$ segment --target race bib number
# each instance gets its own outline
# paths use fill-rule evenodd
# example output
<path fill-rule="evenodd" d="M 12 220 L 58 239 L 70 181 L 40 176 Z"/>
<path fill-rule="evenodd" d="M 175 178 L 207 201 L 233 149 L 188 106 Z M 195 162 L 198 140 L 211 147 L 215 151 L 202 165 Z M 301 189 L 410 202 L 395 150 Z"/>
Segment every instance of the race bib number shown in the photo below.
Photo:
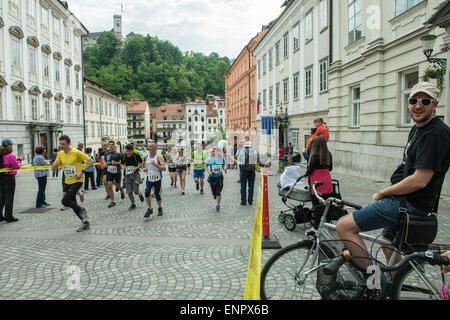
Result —
<path fill-rule="evenodd" d="M 70 178 L 74 178 L 76 174 L 75 167 L 76 166 L 64 166 L 64 173 L 65 177 Z"/>
<path fill-rule="evenodd" d="M 134 173 L 133 171 L 134 167 L 132 166 L 127 166 L 126 169 L 126 175 L 130 175 Z"/>
<path fill-rule="evenodd" d="M 159 181 L 160 179 L 160 174 L 157 172 L 153 172 L 149 171 L 147 175 L 148 179 L 148 181 L 153 182 Z"/>
<path fill-rule="evenodd" d="M 212 172 L 213 174 L 217 174 L 222 172 L 222 166 L 220 165 L 213 165 L 212 168 Z"/>
<path fill-rule="evenodd" d="M 172 163 L 170 163 L 169 166 L 169 168 L 175 168 L 178 166 L 176 164 Z"/>
<path fill-rule="evenodd" d="M 117 171 L 117 166 L 108 166 L 107 171 L 109 172 L 107 173 L 115 174 L 119 171 Z"/>
<path fill-rule="evenodd" d="M 194 163 L 195 164 L 198 166 L 202 166 L 203 165 L 203 161 L 201 160 L 195 160 Z"/>
<path fill-rule="evenodd" d="M 178 167 L 182 167 L 186 166 L 186 163 L 184 162 L 179 162 L 178 165 Z"/>

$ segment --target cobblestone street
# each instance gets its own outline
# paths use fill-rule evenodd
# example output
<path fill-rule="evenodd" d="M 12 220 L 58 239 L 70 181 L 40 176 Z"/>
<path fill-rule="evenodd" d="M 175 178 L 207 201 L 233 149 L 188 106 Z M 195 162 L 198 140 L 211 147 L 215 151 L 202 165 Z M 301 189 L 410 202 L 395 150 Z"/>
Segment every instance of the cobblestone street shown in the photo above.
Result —
<path fill-rule="evenodd" d="M 205 184 L 205 195 L 200 195 L 195 189 L 192 173 L 187 176 L 186 196 L 182 196 L 180 189 L 171 187 L 168 173 L 164 174 L 162 195 L 164 215 L 159 217 L 155 214 L 149 219 L 144 219 L 146 205 L 137 199 L 137 209 L 128 212 L 129 199 L 120 200 L 120 193 L 116 193 L 118 206 L 108 209 L 104 188 L 87 192 L 84 205 L 87 209 L 91 224 L 91 230 L 84 233 L 77 233 L 80 222 L 72 210 L 60 211 L 61 193 L 61 178 L 49 178 L 46 195 L 52 209 L 44 213 L 25 214 L 20 212 L 34 207 L 37 184 L 32 172 L 21 172 L 17 177 L 14 214 L 20 221 L 10 224 L 0 223 L 0 299 L 202 299 L 243 299 L 252 232 L 255 206 L 241 207 L 237 170 L 229 170 L 226 176 L 220 213 L 215 213 L 215 201 L 210 193 L 209 185 Z M 290 244 L 303 237 L 304 229 L 302 225 L 298 225 L 295 231 L 291 232 L 278 222 L 278 214 L 283 206 L 277 193 L 278 175 L 269 177 L 269 200 L 271 219 L 271 234 L 280 240 L 283 246 Z M 368 203 L 372 194 L 385 184 L 367 180 L 362 177 L 352 177 L 334 173 L 333 178 L 340 180 L 342 194 L 345 199 L 362 204 Z M 448 231 L 450 227 L 450 199 L 443 196 L 440 203 L 440 229 L 437 242 L 450 243 Z M 80 274 L 79 288 L 71 287 L 71 270 L 78 270 Z M 262 265 L 276 251 L 263 249 Z M 255 191 L 255 203 L 259 187 L 256 182 Z"/>

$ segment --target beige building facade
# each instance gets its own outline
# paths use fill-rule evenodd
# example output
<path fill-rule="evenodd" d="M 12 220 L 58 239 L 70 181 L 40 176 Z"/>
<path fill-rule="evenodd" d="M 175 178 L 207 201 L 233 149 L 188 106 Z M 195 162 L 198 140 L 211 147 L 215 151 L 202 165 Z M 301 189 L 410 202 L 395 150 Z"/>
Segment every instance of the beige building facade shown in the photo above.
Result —
<path fill-rule="evenodd" d="M 447 54 L 441 51 L 445 29 L 423 25 L 444 1 L 440 0 L 416 1 L 397 0 L 393 1 L 367 0 L 354 0 L 352 1 L 333 1 L 333 14 L 332 61 L 329 73 L 329 101 L 328 126 L 330 130 L 330 141 L 329 146 L 332 153 L 335 167 L 340 171 L 357 175 L 363 174 L 367 177 L 389 183 L 389 177 L 400 163 L 407 138 L 413 124 L 408 112 L 407 101 L 410 90 L 422 78 L 429 64 L 424 55 L 420 38 L 430 33 L 437 36 L 433 57 L 438 58 L 445 58 Z M 447 101 L 448 81 L 444 85 L 437 113 L 447 124 L 449 119 L 444 116 L 448 113 Z M 443 192 L 449 194 L 450 189 L 447 178 Z"/>

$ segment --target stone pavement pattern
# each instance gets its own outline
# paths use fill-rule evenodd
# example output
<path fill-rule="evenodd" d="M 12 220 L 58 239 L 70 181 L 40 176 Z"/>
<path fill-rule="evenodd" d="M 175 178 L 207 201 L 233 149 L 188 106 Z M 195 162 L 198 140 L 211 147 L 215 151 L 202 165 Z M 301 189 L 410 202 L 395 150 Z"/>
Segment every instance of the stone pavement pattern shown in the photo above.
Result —
<path fill-rule="evenodd" d="M 196 191 L 191 172 L 187 177 L 186 195 L 182 196 L 179 188 L 171 188 L 168 173 L 164 174 L 162 195 L 164 213 L 162 217 L 153 216 L 147 220 L 143 218 L 147 206 L 137 199 L 137 209 L 128 212 L 129 199 L 120 200 L 120 193 L 116 193 L 118 206 L 108 209 L 104 188 L 87 192 L 85 204 L 91 223 L 91 230 L 84 233 L 75 233 L 80 223 L 72 210 L 60 211 L 61 189 L 61 178 L 49 178 L 46 195 L 47 201 L 54 209 L 42 214 L 19 214 L 24 210 L 34 207 L 37 184 L 32 172 L 21 172 L 17 177 L 17 185 L 14 214 L 20 222 L 8 224 L 0 223 L 0 299 L 190 299 L 194 300 L 211 299 L 243 299 L 244 293 L 255 206 L 241 207 L 237 170 L 230 170 L 225 178 L 221 211 L 218 215 L 208 184 L 205 184 L 205 194 L 201 195 Z M 269 197 L 271 232 L 284 246 L 303 238 L 304 228 L 300 224 L 294 232 L 287 231 L 284 226 L 278 223 L 278 213 L 284 208 L 277 193 L 276 185 L 280 176 L 269 176 Z M 332 177 L 340 180 L 342 194 L 344 198 L 360 204 L 366 204 L 373 193 L 386 184 L 370 181 L 361 177 L 344 176 L 334 173 Z M 448 231 L 449 226 L 450 200 L 444 196 L 440 204 L 440 231 L 438 235 L 439 242 L 450 243 Z M 73 285 L 73 274 L 69 272 L 74 266 L 80 273 L 79 291 Z M 275 251 L 263 250 L 262 265 Z M 255 186 L 255 202 L 259 190 Z"/>

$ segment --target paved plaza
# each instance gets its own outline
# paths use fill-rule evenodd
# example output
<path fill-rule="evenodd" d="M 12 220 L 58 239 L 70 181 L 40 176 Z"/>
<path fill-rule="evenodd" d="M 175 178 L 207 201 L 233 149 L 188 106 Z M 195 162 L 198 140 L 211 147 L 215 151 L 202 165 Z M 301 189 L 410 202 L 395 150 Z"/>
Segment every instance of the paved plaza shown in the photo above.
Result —
<path fill-rule="evenodd" d="M 20 213 L 34 207 L 38 183 L 31 172 L 21 172 L 17 177 L 14 214 L 20 221 L 13 223 L 0 223 L 0 299 L 180 299 L 201 300 L 222 299 L 243 300 L 251 241 L 255 206 L 241 207 L 237 170 L 229 170 L 225 178 L 221 213 L 215 213 L 215 201 L 210 193 L 209 185 L 205 184 L 205 194 L 201 195 L 195 189 L 192 172 L 187 177 L 186 195 L 182 196 L 180 189 L 171 187 L 168 172 L 164 174 L 162 195 L 164 215 L 159 217 L 155 214 L 149 219 L 144 219 L 146 205 L 137 199 L 137 209 L 128 212 L 130 204 L 128 198 L 120 201 L 120 193 L 116 193 L 117 207 L 108 209 L 104 188 L 88 192 L 83 206 L 87 208 L 92 230 L 82 233 L 75 232 L 81 223 L 72 210 L 61 211 L 61 178 L 49 178 L 46 195 L 53 209 L 44 213 Z M 304 237 L 304 228 L 299 224 L 295 231 L 291 232 L 278 222 L 278 213 L 284 207 L 276 191 L 279 175 L 269 176 L 269 198 L 271 235 L 279 239 L 283 247 Z M 333 173 L 333 178 L 340 180 L 342 194 L 345 199 L 362 204 L 368 203 L 373 193 L 386 184 L 357 177 Z M 440 204 L 440 229 L 437 242 L 450 243 L 448 231 L 450 227 L 450 198 L 442 197 Z M 263 249 L 262 264 L 276 251 Z M 259 188 L 255 186 L 255 203 Z"/>

